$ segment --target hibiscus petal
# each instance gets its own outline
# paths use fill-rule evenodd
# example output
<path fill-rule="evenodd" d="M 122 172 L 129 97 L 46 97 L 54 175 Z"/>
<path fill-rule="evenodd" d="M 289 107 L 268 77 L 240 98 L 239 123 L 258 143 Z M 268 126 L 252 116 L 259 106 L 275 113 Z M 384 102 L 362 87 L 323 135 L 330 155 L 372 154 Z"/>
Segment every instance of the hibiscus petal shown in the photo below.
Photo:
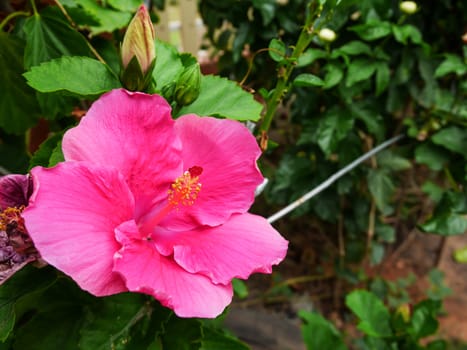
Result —
<path fill-rule="evenodd" d="M 107 169 L 85 162 L 66 162 L 49 169 L 38 167 L 31 170 L 35 189 L 31 197 L 29 206 L 23 211 L 26 227 L 36 247 L 43 259 L 75 280 L 82 288 L 97 296 L 109 295 L 127 290 L 121 277 L 113 271 L 113 256 L 121 247 L 115 239 L 114 229 L 121 223 L 131 218 L 134 211 L 134 200 L 121 174 L 112 169 Z"/>
<path fill-rule="evenodd" d="M 174 130 L 174 123 L 171 117 L 171 108 L 163 98 L 157 95 L 151 95 L 119 89 L 111 91 L 98 99 L 91 107 L 78 126 L 67 131 L 63 139 L 63 151 L 66 160 L 84 160 L 103 165 L 116 167 L 124 176 L 135 198 L 138 213 L 143 214 L 152 204 L 166 199 L 169 186 L 182 173 L 180 158 L 180 142 Z"/>
<path fill-rule="evenodd" d="M 171 236 L 167 235 L 156 244 L 164 254 L 169 252 L 172 246 L 175 261 L 186 270 L 193 273 L 200 273 L 209 277 L 215 283 L 227 284 L 233 278 L 247 279 L 253 272 L 271 273 L 273 265 L 279 264 L 286 255 L 288 243 L 263 217 L 246 213 L 233 215 L 227 222 L 220 226 L 212 228 L 207 228 L 185 233 L 178 233 Z"/>
<path fill-rule="evenodd" d="M 234 213 L 245 213 L 250 207 L 254 200 L 254 192 L 257 186 L 262 183 L 263 178 L 257 166 L 256 162 L 261 152 L 254 137 L 245 126 L 238 122 L 230 120 L 224 120 L 208 117 L 199 117 L 195 115 L 185 115 L 176 120 L 176 130 L 182 142 L 182 156 L 185 170 L 195 166 L 200 166 L 203 170 L 199 178 L 202 188 L 193 206 L 177 208 L 162 224 L 164 227 L 177 230 L 194 228 L 193 224 L 215 226 L 223 223 Z"/>
<path fill-rule="evenodd" d="M 233 292 L 231 285 L 215 285 L 206 277 L 202 275 L 189 273 L 174 262 L 171 258 L 160 255 L 154 246 L 153 242 L 140 239 L 138 229 L 134 221 L 129 221 L 119 226 L 116 230 L 116 237 L 122 243 L 123 247 L 115 256 L 115 265 L 114 270 L 120 273 L 126 281 L 126 285 L 130 291 L 139 292 L 152 295 L 163 305 L 172 309 L 180 317 L 193 317 L 214 318 L 218 316 L 231 301 Z"/>

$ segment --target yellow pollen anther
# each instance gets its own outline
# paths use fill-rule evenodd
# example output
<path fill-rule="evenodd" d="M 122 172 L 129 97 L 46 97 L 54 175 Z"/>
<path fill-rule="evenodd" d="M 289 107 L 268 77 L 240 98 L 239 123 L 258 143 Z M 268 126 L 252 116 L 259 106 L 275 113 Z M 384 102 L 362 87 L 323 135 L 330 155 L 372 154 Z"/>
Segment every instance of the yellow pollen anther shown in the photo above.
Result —
<path fill-rule="evenodd" d="M 10 207 L 6 208 L 3 212 L 0 212 L 0 230 L 4 231 L 6 230 L 8 225 L 14 222 L 16 222 L 20 228 L 24 230 L 25 232 L 24 225 L 24 220 L 21 216 L 21 212 L 25 209 L 24 205 L 19 207 Z"/>
<path fill-rule="evenodd" d="M 199 181 L 199 176 L 202 172 L 202 167 L 195 166 L 186 171 L 179 177 L 175 180 L 171 187 L 168 191 L 168 200 L 170 205 L 176 206 L 180 205 L 189 206 L 193 205 L 196 200 L 201 189 L 201 184 Z"/>

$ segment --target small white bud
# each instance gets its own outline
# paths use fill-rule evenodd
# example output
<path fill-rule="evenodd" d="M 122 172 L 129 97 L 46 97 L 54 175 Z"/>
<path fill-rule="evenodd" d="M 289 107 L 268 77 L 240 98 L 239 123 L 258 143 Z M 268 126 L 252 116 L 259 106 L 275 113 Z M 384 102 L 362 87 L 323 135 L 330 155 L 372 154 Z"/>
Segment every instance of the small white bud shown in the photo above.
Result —
<path fill-rule="evenodd" d="M 318 35 L 321 40 L 328 42 L 333 42 L 336 38 L 337 37 L 335 32 L 333 30 L 326 28 L 324 28 L 319 31 Z"/>
<path fill-rule="evenodd" d="M 412 1 L 402 1 L 399 6 L 401 11 L 407 14 L 412 14 L 416 12 L 418 8 L 417 3 Z"/>

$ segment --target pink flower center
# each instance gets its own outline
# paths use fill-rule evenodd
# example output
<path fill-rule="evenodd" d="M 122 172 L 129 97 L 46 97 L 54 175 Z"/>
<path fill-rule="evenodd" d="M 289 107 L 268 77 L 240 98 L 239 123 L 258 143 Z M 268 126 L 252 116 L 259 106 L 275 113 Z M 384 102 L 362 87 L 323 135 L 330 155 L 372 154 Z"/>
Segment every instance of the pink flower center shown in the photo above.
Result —
<path fill-rule="evenodd" d="M 143 224 L 143 231 L 152 232 L 153 228 L 157 226 L 160 222 L 171 210 L 176 209 L 181 205 L 186 206 L 192 206 L 195 202 L 201 189 L 201 184 L 199 181 L 199 176 L 203 173 L 203 168 L 199 166 L 193 166 L 186 171 L 173 182 L 168 191 L 168 202 L 158 213 Z"/>

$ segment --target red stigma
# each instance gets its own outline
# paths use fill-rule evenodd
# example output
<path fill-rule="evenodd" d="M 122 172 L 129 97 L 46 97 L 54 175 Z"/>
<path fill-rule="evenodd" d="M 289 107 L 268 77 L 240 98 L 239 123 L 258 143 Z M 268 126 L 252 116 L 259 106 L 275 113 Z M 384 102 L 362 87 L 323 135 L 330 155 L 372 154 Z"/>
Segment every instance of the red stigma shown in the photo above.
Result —
<path fill-rule="evenodd" d="M 203 168 L 199 166 L 193 166 L 188 169 L 189 174 L 190 172 L 191 177 L 197 177 L 201 175 L 203 171 Z"/>

